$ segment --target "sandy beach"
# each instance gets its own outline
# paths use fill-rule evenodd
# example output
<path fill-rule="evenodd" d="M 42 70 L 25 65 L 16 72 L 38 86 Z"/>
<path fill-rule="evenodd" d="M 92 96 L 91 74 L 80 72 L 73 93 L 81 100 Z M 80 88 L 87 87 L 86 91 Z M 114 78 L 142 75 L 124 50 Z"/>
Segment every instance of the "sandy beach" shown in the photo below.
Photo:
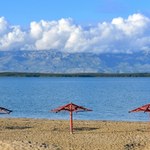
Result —
<path fill-rule="evenodd" d="M 35 119 L 12 119 L 6 118 L 7 119 L 0 118 L 0 150 L 135 150 L 150 150 L 150 124 L 147 122 L 126 122 L 104 121 L 80 121 L 74 120 L 74 134 L 71 135 L 69 132 L 69 120 L 57 120 Z"/>

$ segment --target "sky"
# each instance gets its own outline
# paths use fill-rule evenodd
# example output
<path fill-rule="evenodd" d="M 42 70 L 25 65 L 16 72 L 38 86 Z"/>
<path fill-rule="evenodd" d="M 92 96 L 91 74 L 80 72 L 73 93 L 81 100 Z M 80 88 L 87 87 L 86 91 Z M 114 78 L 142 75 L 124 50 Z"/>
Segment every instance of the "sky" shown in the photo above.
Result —
<path fill-rule="evenodd" d="M 1 9 L 0 10 L 0 51 L 9 50 L 45 50 L 58 49 L 62 51 L 73 52 L 98 52 L 102 53 L 106 52 L 123 53 L 131 53 L 137 51 L 149 51 L 150 41 L 150 34 L 149 30 L 150 24 L 150 0 L 37 0 L 22 0 L 24 1 L 16 0 L 6 0 L 0 2 Z"/>
<path fill-rule="evenodd" d="M 48 20 L 57 20 L 63 18 L 67 18 L 71 17 L 72 18 L 78 23 L 83 24 L 87 23 L 91 24 L 96 23 L 102 21 L 109 21 L 116 17 L 121 17 L 125 18 L 132 14 L 137 13 L 141 13 L 145 15 L 150 16 L 150 4 L 149 0 L 87 0 L 37 0 L 22 0 L 24 1 L 16 0 L 6 0 L 0 2 L 1 7 L 0 11 L 0 15 L 3 16 L 8 19 L 11 23 L 12 24 L 17 24 L 23 26 L 28 26 L 32 20 L 33 21 Z"/>

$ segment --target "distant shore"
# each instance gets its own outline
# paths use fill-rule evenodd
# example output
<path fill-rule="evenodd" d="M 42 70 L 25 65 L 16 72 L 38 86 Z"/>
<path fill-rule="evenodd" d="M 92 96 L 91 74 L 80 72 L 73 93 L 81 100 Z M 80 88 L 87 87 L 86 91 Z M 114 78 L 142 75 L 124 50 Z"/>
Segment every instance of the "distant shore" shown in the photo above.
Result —
<path fill-rule="evenodd" d="M 24 72 L 0 72 L 0 77 L 150 77 L 150 73 L 40 73 Z"/>
<path fill-rule="evenodd" d="M 140 150 L 150 150 L 150 141 L 149 137 L 150 129 L 148 122 L 127 122 L 105 121 L 80 121 L 74 120 L 74 134 L 71 135 L 69 132 L 69 120 L 58 120 L 36 119 L 30 119 L 0 118 L 0 149 L 7 150 L 39 150 L 84 150 L 82 149 L 89 150 L 106 150 L 104 149 L 111 150 L 129 150 L 133 149 Z"/>

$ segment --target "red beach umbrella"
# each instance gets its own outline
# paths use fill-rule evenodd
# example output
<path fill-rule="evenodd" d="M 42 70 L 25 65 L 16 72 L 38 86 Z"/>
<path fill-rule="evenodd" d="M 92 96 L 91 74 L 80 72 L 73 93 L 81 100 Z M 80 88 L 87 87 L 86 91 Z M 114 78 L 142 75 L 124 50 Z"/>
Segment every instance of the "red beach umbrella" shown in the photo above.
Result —
<path fill-rule="evenodd" d="M 0 114 L 9 114 L 13 111 L 8 109 L 7 109 L 3 107 L 0 107 Z"/>
<path fill-rule="evenodd" d="M 81 106 L 75 105 L 77 104 L 70 103 L 68 104 L 67 104 L 63 106 L 61 106 L 55 109 L 51 110 L 52 112 L 56 112 L 57 113 L 61 111 L 69 111 L 70 113 L 70 132 L 72 135 L 73 131 L 73 112 L 89 111 L 93 111 L 92 110 Z"/>
<path fill-rule="evenodd" d="M 146 104 L 146 105 L 139 107 L 130 111 L 129 112 L 129 113 L 134 112 L 140 112 L 141 111 L 146 112 L 150 112 L 150 104 Z"/>
<path fill-rule="evenodd" d="M 144 105 L 135 109 L 134 109 L 130 111 L 129 112 L 129 113 L 134 112 L 150 112 L 150 104 L 145 104 L 147 105 Z"/>

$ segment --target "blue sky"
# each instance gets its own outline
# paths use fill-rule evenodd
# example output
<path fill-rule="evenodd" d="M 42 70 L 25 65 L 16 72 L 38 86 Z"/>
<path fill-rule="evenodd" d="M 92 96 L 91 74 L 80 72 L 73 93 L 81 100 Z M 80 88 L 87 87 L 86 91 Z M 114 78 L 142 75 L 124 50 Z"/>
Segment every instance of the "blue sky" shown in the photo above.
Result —
<path fill-rule="evenodd" d="M 0 2 L 1 9 L 0 10 L 0 16 L 4 16 L 11 24 L 18 24 L 23 26 L 27 26 L 29 25 L 31 21 L 40 21 L 41 19 L 48 20 L 58 20 L 58 19 L 71 17 L 76 21 L 74 22 L 80 23 L 84 25 L 89 24 L 93 24 L 102 21 L 109 21 L 116 17 L 126 17 L 134 13 L 141 13 L 147 16 L 150 16 L 150 1 L 148 0 L 8 0 L 4 0 Z"/>
<path fill-rule="evenodd" d="M 0 10 L 0 50 L 48 50 L 57 49 L 62 51 L 71 52 L 94 52 L 105 53 L 109 52 L 116 53 L 131 53 L 139 51 L 150 51 L 150 1 L 148 0 L 21 0 L 6 0 L 0 2 L 1 9 Z"/>

